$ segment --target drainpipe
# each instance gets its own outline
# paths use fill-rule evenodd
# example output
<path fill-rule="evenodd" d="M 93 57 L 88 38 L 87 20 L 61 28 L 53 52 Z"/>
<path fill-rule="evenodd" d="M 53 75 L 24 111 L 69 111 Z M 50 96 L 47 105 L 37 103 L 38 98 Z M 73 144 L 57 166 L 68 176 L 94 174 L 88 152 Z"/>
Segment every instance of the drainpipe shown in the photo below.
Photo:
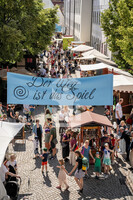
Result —
<path fill-rule="evenodd" d="M 71 17 L 71 0 L 69 2 L 69 34 L 70 36 L 70 31 L 71 19 L 70 21 Z"/>
<path fill-rule="evenodd" d="M 74 11 L 73 24 L 73 36 L 75 36 L 75 0 L 74 1 Z"/>
<path fill-rule="evenodd" d="M 92 5 L 90 6 L 92 6 L 91 13 L 91 21 L 90 34 L 90 45 L 91 47 L 92 37 L 92 24 L 93 12 L 93 0 L 91 0 Z"/>

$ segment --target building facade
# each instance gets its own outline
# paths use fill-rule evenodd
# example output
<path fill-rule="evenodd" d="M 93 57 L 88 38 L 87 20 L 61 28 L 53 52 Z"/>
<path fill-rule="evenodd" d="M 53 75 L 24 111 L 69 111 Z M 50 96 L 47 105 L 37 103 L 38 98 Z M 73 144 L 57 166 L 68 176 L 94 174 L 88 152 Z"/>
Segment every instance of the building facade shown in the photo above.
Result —
<path fill-rule="evenodd" d="M 108 48 L 106 41 L 106 37 L 105 37 L 101 27 L 100 16 L 101 18 L 101 12 L 102 12 L 106 9 L 108 8 L 109 4 L 109 0 L 93 0 L 92 13 L 92 23 L 91 40 L 91 46 L 92 46 L 99 51 L 104 54 L 111 58 L 111 53 Z"/>
<path fill-rule="evenodd" d="M 89 43 L 90 45 L 91 34 L 90 36 L 91 30 L 90 31 L 91 25 L 91 16 L 92 4 L 92 0 L 64 0 L 64 10 L 65 22 L 66 34 L 68 35 L 72 35 L 74 36 L 76 40 L 78 40 Z"/>
<path fill-rule="evenodd" d="M 64 24 L 64 16 L 61 10 L 59 9 L 61 8 L 58 8 L 57 15 L 59 20 L 58 25 L 62 26 L 63 28 Z M 43 0 L 44 5 L 44 9 L 51 8 L 55 7 L 54 6 L 53 2 L 50 0 Z M 63 3 L 63 2 L 62 1 L 62 3 Z"/>
<path fill-rule="evenodd" d="M 101 12 L 108 8 L 109 4 L 109 0 L 64 0 L 64 10 L 65 22 L 66 34 L 68 35 L 72 35 L 76 38 L 75 39 L 86 43 L 92 46 L 99 51 L 104 54 L 111 58 L 111 53 L 108 49 L 105 36 L 101 28 L 101 24 L 100 20 Z"/>
<path fill-rule="evenodd" d="M 55 7 L 55 5 L 58 5 L 59 6 L 61 11 L 62 11 L 63 14 L 64 12 L 64 0 L 51 0 Z"/>

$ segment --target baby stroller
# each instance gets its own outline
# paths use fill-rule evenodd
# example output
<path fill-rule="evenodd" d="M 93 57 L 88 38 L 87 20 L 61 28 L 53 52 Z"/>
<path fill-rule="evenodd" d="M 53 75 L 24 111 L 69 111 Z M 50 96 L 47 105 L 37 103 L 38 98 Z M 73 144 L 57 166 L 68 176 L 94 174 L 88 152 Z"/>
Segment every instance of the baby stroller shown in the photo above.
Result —
<path fill-rule="evenodd" d="M 13 181 L 11 177 L 10 181 L 8 181 L 5 185 L 5 189 L 6 187 L 7 194 L 10 198 L 12 200 L 17 200 L 18 198 L 19 190 L 21 183 L 21 178 L 20 181 L 20 185 L 18 181 L 19 180 Z"/>

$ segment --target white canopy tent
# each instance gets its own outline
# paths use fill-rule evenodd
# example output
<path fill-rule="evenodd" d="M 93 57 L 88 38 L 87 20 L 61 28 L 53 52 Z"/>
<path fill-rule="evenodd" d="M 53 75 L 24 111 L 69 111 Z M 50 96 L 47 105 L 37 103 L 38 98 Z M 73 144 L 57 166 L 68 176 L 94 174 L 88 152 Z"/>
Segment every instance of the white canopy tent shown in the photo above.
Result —
<path fill-rule="evenodd" d="M 99 70 L 106 68 L 108 67 L 104 65 L 106 64 L 102 63 L 99 63 L 97 64 L 84 65 L 80 65 L 81 72 L 82 71 L 86 71 Z"/>
<path fill-rule="evenodd" d="M 81 44 L 85 44 L 85 42 L 81 41 L 72 41 L 71 43 L 72 45 L 79 44 L 80 45 Z"/>
<path fill-rule="evenodd" d="M 5 155 L 6 150 L 10 142 L 19 131 L 24 125 L 24 123 L 12 123 L 0 121 L 0 167 L 2 163 Z"/>
<path fill-rule="evenodd" d="M 91 55 L 87 57 L 79 57 L 73 59 L 84 60 L 90 60 L 96 58 L 94 55 Z"/>
<path fill-rule="evenodd" d="M 117 66 L 117 64 L 109 59 L 101 58 L 102 57 L 97 57 L 97 60 L 106 64 L 113 66 Z"/>
<path fill-rule="evenodd" d="M 119 74 L 122 75 L 133 77 L 132 76 L 131 74 L 120 69 L 112 66 L 107 65 L 107 64 L 102 63 L 98 63 L 96 64 L 84 65 L 80 65 L 81 71 L 86 71 L 99 70 L 103 69 L 108 68 L 108 69 L 110 72 L 114 71 L 114 72 Z"/>
<path fill-rule="evenodd" d="M 113 78 L 113 86 L 114 90 L 117 90 L 127 92 L 125 91 L 129 92 L 133 92 L 133 77 L 129 77 L 122 75 L 114 75 Z"/>
<path fill-rule="evenodd" d="M 93 47 L 85 45 L 78 45 L 78 46 L 71 49 L 71 51 L 78 52 L 83 52 L 88 51 L 93 49 Z"/>
<path fill-rule="evenodd" d="M 97 58 L 109 59 L 109 57 L 108 57 L 95 49 L 91 49 L 93 50 L 89 49 L 91 50 L 81 54 L 85 57 L 89 57 L 91 55 L 95 56 Z"/>
<path fill-rule="evenodd" d="M 6 151 L 7 148 L 10 142 L 14 137 L 21 129 L 24 125 L 24 123 L 12 123 L 0 121 L 0 168 L 3 161 Z M 0 180 L 0 199 L 7 200 L 10 198 L 8 197 L 5 189 L 3 184 L 1 180 L 1 177 Z"/>

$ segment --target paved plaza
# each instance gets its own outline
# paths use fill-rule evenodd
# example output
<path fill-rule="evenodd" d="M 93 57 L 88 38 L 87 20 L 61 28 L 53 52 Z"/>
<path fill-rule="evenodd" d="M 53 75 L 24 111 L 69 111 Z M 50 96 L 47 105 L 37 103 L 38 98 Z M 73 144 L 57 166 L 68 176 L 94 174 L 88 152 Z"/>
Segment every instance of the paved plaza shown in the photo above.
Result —
<path fill-rule="evenodd" d="M 94 177 L 94 165 L 90 166 L 89 174 L 90 178 L 84 181 L 84 191 L 82 196 L 78 194 L 77 190 L 79 189 L 77 185 L 74 180 L 74 176 L 68 176 L 68 183 L 70 187 L 68 191 L 63 190 L 61 191 L 55 188 L 58 186 L 58 175 L 59 169 L 55 167 L 58 165 L 58 161 L 61 157 L 61 146 L 59 141 L 57 147 L 58 152 L 57 155 L 57 159 L 48 161 L 48 173 L 47 177 L 46 174 L 42 175 L 41 170 L 41 158 L 33 159 L 34 155 L 33 150 L 33 143 L 32 141 L 33 137 L 30 133 L 26 133 L 26 143 L 24 144 L 20 141 L 16 141 L 16 144 L 14 148 L 15 152 L 17 156 L 18 168 L 18 172 L 22 179 L 22 183 L 21 183 L 19 195 L 19 199 L 40 200 L 69 200 L 67 199 L 74 200 L 80 200 L 84 199 L 91 200 L 133 200 L 131 193 L 126 185 L 126 177 L 128 165 L 124 163 L 122 157 L 117 160 L 113 166 L 113 171 L 112 169 L 111 174 L 108 179 L 104 179 L 96 180 Z M 39 118 L 42 126 L 44 122 L 44 110 L 43 106 L 38 106 L 36 113 L 36 118 Z M 58 112 L 54 115 L 54 119 L 56 122 L 57 127 L 58 125 Z M 68 162 L 65 166 L 69 173 L 72 168 Z M 13 151 L 11 144 L 9 150 Z M 59 140 L 59 132 L 58 134 L 58 142 Z M 57 131 L 58 133 L 58 127 Z"/>

